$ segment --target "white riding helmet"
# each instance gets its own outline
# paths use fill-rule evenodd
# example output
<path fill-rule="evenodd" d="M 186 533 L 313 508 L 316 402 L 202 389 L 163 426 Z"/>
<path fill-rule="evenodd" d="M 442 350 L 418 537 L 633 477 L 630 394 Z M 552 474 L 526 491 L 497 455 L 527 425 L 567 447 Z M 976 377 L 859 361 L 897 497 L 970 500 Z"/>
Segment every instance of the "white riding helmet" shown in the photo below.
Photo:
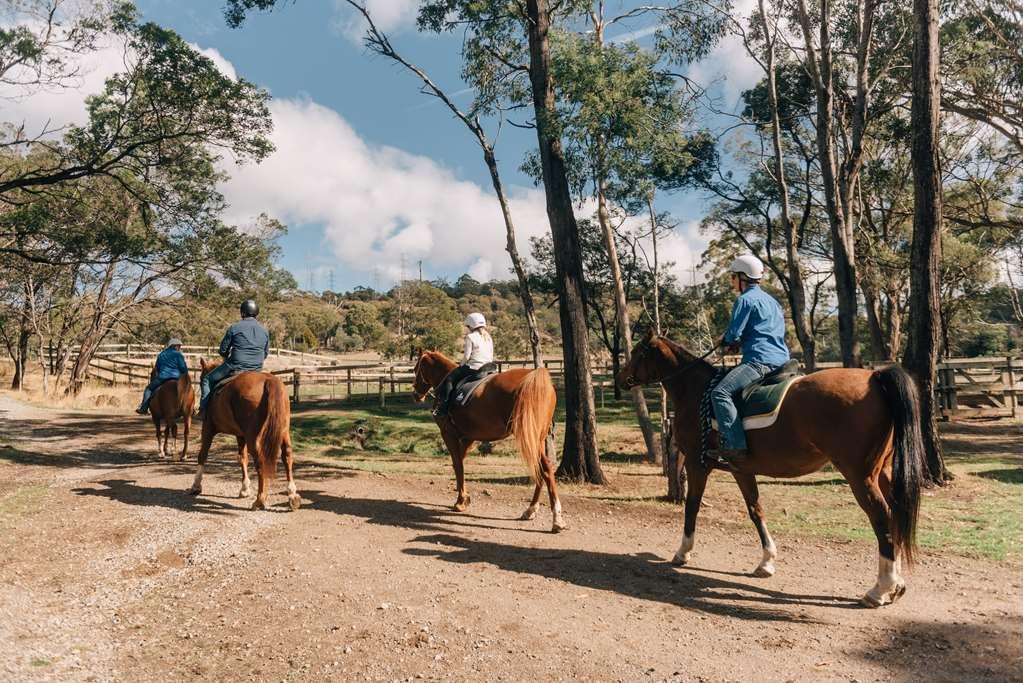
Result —
<path fill-rule="evenodd" d="M 487 324 L 486 320 L 482 313 L 476 312 L 471 313 L 465 318 L 464 323 L 470 330 L 474 330 L 478 328 L 486 326 Z"/>
<path fill-rule="evenodd" d="M 170 348 L 176 346 L 182 346 L 182 341 L 175 337 L 171 337 L 167 343 L 166 348 Z"/>
<path fill-rule="evenodd" d="M 730 272 L 744 274 L 748 278 L 752 280 L 760 280 L 763 275 L 764 267 L 762 261 L 752 254 L 743 254 L 734 259 L 730 268 Z"/>

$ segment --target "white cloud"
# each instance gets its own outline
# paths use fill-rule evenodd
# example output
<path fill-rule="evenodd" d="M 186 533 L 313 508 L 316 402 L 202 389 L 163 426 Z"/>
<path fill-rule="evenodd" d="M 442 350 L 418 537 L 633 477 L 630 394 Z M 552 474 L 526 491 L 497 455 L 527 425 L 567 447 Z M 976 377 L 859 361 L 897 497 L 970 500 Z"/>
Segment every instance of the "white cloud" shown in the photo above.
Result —
<path fill-rule="evenodd" d="M 763 77 L 762 69 L 749 55 L 740 37 L 729 32 L 717 45 L 706 58 L 691 66 L 687 75 L 702 86 L 709 87 L 715 82 L 720 83 L 721 92 L 728 107 L 734 106 L 740 94 L 754 85 Z M 733 9 L 733 14 L 741 24 L 746 25 L 756 6 L 756 0 L 738 0 Z"/>
<path fill-rule="evenodd" d="M 189 46 L 212 61 L 219 71 L 233 80 L 237 80 L 237 74 L 233 64 L 224 57 L 219 51 L 214 48 L 203 48 L 196 44 L 192 43 L 188 43 Z"/>
<path fill-rule="evenodd" d="M 396 33 L 414 26 L 419 6 L 418 0 L 365 0 L 364 4 L 368 13 L 379 30 L 386 33 Z M 367 27 L 365 19 L 344 0 L 335 0 L 336 15 L 335 20 L 335 29 L 352 42 L 360 43 Z"/>
<path fill-rule="evenodd" d="M 456 273 L 469 269 L 479 280 L 506 276 L 505 229 L 496 197 L 476 184 L 457 178 L 449 169 L 431 159 L 386 146 L 369 144 L 336 112 L 311 101 L 275 100 L 271 105 L 275 127 L 273 138 L 278 151 L 261 164 L 233 168 L 231 180 L 223 187 L 233 219 L 241 224 L 265 210 L 287 223 L 323 225 L 325 245 L 344 268 L 365 278 L 376 270 L 389 282 L 399 277 L 403 254 L 410 269 L 421 258 L 425 274 Z M 548 223 L 542 191 L 514 187 L 509 193 L 521 250 L 528 251 L 528 237 L 546 232 Z"/>

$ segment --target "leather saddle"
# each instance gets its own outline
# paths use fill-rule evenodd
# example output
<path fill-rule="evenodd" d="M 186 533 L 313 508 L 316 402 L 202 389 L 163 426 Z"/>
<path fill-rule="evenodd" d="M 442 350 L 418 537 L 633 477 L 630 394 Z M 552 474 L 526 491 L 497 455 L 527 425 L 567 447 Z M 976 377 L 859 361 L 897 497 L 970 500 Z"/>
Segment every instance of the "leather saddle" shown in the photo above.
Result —
<path fill-rule="evenodd" d="M 492 378 L 497 372 L 497 366 L 492 363 L 483 366 L 479 369 L 468 375 L 454 386 L 452 388 L 450 406 L 455 407 L 466 407 L 471 401 L 477 388 Z"/>
<path fill-rule="evenodd" d="M 230 383 L 240 375 L 250 370 L 234 369 L 229 375 L 215 383 L 211 388 L 210 392 L 211 396 L 217 394 L 225 388 Z"/>
<path fill-rule="evenodd" d="M 766 375 L 761 379 L 745 388 L 742 393 L 742 400 L 744 401 L 760 387 L 773 385 L 781 383 L 792 377 L 801 374 L 798 360 L 791 359 Z"/>

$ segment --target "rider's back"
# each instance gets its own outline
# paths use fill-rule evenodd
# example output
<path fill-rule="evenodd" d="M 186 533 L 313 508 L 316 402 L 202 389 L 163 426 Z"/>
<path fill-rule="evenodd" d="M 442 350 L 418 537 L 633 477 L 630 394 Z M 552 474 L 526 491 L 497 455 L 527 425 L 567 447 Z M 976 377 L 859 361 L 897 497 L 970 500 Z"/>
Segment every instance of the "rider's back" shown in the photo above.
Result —
<path fill-rule="evenodd" d="M 257 371 L 262 369 L 264 360 L 268 354 L 269 348 L 269 336 L 265 328 L 253 317 L 242 319 L 232 324 L 228 329 L 220 348 L 222 354 L 227 354 L 226 361 L 232 366 L 241 370 L 250 370 Z"/>

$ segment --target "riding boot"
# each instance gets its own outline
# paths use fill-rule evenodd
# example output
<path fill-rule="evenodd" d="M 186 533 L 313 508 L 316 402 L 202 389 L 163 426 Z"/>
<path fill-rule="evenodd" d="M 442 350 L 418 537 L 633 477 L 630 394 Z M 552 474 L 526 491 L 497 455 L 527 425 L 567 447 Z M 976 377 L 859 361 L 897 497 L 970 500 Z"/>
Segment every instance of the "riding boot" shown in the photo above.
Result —
<path fill-rule="evenodd" d="M 438 418 L 446 416 L 448 412 L 448 406 L 451 390 L 451 384 L 446 378 L 443 383 L 436 389 L 436 405 L 433 411 L 433 416 Z"/>
<path fill-rule="evenodd" d="M 733 449 L 731 448 L 721 448 L 712 450 L 708 452 L 708 457 L 717 463 L 723 465 L 723 468 L 733 471 L 742 469 L 748 461 L 748 450 L 744 448 Z"/>

